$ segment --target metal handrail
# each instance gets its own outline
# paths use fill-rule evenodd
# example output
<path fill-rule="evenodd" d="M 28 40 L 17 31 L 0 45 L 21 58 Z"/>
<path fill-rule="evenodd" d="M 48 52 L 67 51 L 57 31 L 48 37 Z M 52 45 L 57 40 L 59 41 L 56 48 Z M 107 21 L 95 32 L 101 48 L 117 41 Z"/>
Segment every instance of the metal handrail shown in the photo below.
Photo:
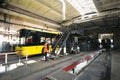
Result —
<path fill-rule="evenodd" d="M 1 63 L 7 65 L 8 63 L 12 63 L 10 62 L 8 62 L 8 55 L 15 54 L 20 55 L 19 56 L 18 61 L 20 62 L 21 61 L 20 58 L 21 55 L 18 54 L 22 53 L 19 51 L 15 51 L 17 52 L 13 52 L 1 53 L 0 56 L 4 56 L 4 63 Z M 26 52 L 25 61 L 26 59 L 26 63 L 27 65 L 28 55 L 28 51 L 24 51 Z"/>
<path fill-rule="evenodd" d="M 8 62 L 8 55 L 12 54 L 16 54 L 18 52 L 10 52 L 8 53 L 1 53 L 0 56 L 5 56 L 5 64 L 9 63 Z"/>
<path fill-rule="evenodd" d="M 17 52 L 13 52 L 1 53 L 0 56 L 4 56 L 4 62 L 2 62 L 0 63 L 0 67 L 3 68 L 4 66 L 4 71 L 3 72 L 9 71 L 11 69 L 8 67 L 11 67 L 7 65 L 16 64 L 18 63 L 19 66 L 19 62 L 21 65 L 21 61 L 24 61 L 24 59 L 21 60 L 21 56 L 20 53 L 22 52 L 18 51 Z M 9 61 L 8 63 L 8 55 L 12 55 L 10 54 L 18 54 L 19 57 L 17 61 Z M 25 51 L 26 54 L 25 59 L 25 64 L 27 67 L 28 62 L 27 64 L 28 58 L 28 51 Z M 16 66 L 17 68 L 17 65 Z"/>

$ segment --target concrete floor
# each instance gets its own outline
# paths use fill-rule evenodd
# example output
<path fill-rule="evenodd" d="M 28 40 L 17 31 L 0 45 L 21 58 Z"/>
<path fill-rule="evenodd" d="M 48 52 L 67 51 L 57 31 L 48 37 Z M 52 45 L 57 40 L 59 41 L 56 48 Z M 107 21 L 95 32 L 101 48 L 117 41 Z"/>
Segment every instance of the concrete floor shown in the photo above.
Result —
<path fill-rule="evenodd" d="M 38 63 L 29 64 L 26 66 L 19 67 L 16 69 L 15 70 L 0 74 L 0 80 L 39 80 L 41 79 L 52 72 L 53 72 L 65 67 L 66 66 L 72 63 L 77 60 L 78 60 L 86 55 L 93 53 L 94 52 L 83 52 L 85 53 L 75 54 L 77 55 L 72 55 L 61 57 L 57 59 L 48 61 L 49 62 L 41 61 L 36 62 Z M 111 80 L 119 80 L 120 78 L 120 52 L 119 54 L 120 50 L 116 50 L 118 51 L 113 51 L 111 52 L 112 56 L 111 65 Z"/>
<path fill-rule="evenodd" d="M 118 51 L 113 51 L 112 54 L 112 59 L 111 72 L 111 80 L 120 80 L 120 50 L 116 50 Z"/>
<path fill-rule="evenodd" d="M 4 73 L 0 74 L 0 80 L 37 80 L 41 79 L 47 75 L 47 74 L 51 74 L 50 73 L 63 68 L 66 66 L 67 66 L 83 57 L 86 55 L 93 53 L 94 52 L 84 52 L 79 54 L 73 55 L 72 55 L 61 57 L 57 59 L 48 61 L 48 62 L 43 61 L 39 61 L 36 63 L 26 65 L 28 66 L 23 66 L 11 71 Z"/>

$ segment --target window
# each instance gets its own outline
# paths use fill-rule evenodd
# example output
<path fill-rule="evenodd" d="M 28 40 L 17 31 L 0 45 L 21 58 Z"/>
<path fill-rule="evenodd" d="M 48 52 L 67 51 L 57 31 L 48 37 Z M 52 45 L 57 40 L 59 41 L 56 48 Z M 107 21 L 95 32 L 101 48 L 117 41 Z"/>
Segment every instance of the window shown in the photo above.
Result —
<path fill-rule="evenodd" d="M 45 37 L 41 37 L 40 42 L 42 42 L 40 43 L 45 42 Z"/>
<path fill-rule="evenodd" d="M 32 43 L 32 36 L 30 36 L 26 38 L 26 43 Z"/>

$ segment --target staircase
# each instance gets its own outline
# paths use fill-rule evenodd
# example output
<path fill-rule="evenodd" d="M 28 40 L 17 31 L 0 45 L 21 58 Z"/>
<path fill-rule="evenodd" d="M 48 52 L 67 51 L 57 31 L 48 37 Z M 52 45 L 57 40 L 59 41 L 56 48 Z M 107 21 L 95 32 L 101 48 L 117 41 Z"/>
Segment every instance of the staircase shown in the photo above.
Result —
<path fill-rule="evenodd" d="M 56 56 L 58 56 L 62 50 L 63 47 L 65 42 L 66 42 L 70 34 L 70 29 L 65 29 L 65 30 L 59 37 L 59 38 L 56 43 L 55 46 L 54 46 L 52 51 L 50 52 Z"/>

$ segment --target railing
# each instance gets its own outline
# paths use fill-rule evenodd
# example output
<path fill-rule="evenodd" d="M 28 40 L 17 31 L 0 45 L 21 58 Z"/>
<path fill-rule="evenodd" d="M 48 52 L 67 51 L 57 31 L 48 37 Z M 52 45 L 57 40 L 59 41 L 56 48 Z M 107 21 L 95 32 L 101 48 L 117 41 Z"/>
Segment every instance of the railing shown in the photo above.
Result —
<path fill-rule="evenodd" d="M 16 51 L 18 52 L 10 52 L 4 53 L 0 53 L 0 69 L 1 69 L 0 73 L 3 72 L 9 71 L 10 65 L 13 64 L 22 63 L 20 62 L 25 61 L 25 65 L 27 66 L 28 56 L 28 51 L 25 51 L 26 54 L 25 59 L 22 59 L 22 56 L 20 55 L 21 51 Z M 8 61 L 9 57 L 7 56 L 11 55 L 15 55 L 16 53 L 18 57 L 15 61 Z M 17 65 L 15 66 L 13 67 L 15 67 L 19 66 Z M 3 69 L 3 70 L 2 71 L 2 69 Z"/>
<path fill-rule="evenodd" d="M 9 63 L 8 62 L 8 55 L 15 54 L 18 52 L 10 52 L 8 53 L 0 53 L 0 62 L 3 61 L 4 61 L 5 64 Z"/>

